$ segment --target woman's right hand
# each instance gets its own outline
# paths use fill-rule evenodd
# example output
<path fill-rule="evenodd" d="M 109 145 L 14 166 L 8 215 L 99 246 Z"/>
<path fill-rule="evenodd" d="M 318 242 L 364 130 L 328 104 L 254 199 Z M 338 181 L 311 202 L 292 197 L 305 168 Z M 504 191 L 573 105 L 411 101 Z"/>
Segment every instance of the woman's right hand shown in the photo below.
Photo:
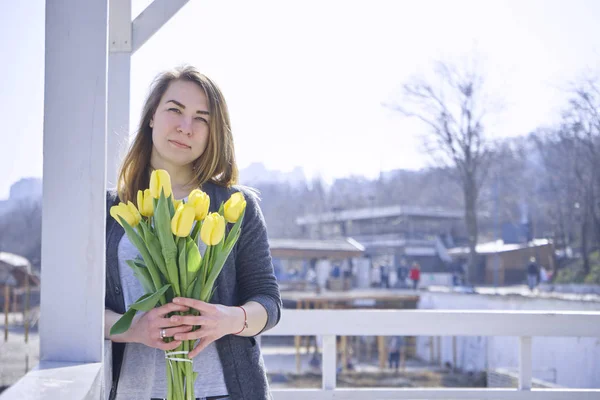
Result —
<path fill-rule="evenodd" d="M 172 338 L 175 334 L 189 332 L 193 327 L 184 325 L 170 321 L 170 317 L 164 317 L 173 312 L 188 311 L 188 307 L 183 306 L 172 303 L 155 308 L 147 312 L 136 315 L 129 329 L 125 334 L 127 337 L 126 341 L 140 343 L 150 347 L 166 351 L 175 350 L 181 343 L 181 341 L 173 341 L 169 343 L 164 342 L 161 336 L 161 329 L 165 331 L 164 339 L 168 337 Z"/>

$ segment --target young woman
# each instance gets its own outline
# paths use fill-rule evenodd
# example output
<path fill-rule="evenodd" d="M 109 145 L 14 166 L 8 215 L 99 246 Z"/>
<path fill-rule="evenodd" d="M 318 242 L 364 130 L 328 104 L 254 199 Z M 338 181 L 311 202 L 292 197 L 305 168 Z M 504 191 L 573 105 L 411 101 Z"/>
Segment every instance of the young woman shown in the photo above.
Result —
<path fill-rule="evenodd" d="M 199 339 L 197 346 L 188 356 L 193 359 L 194 370 L 199 373 L 195 386 L 195 397 L 202 399 L 258 400 L 271 398 L 261 355 L 254 336 L 277 325 L 281 314 L 281 299 L 271 260 L 265 223 L 254 192 L 235 186 L 238 174 L 227 106 L 219 88 L 208 78 L 190 66 L 159 74 L 150 90 L 136 136 L 120 170 L 117 191 L 107 194 L 105 337 L 113 341 L 113 382 L 110 399 L 144 400 L 165 398 L 167 389 L 164 351 L 176 348 L 182 340 Z M 120 201 L 134 201 L 138 191 L 149 187 L 150 174 L 153 169 L 164 169 L 170 173 L 174 199 L 184 199 L 194 188 L 200 188 L 210 196 L 212 213 L 236 191 L 243 191 L 247 202 L 241 235 L 216 282 L 216 291 L 210 303 L 182 298 L 146 313 L 138 313 L 128 332 L 113 336 L 109 334 L 111 327 L 120 317 L 144 292 L 125 260 L 136 258 L 138 253 L 119 224 L 108 213 L 108 209 Z M 173 312 L 190 309 L 201 311 L 198 317 L 168 316 Z M 164 343 L 164 337 L 174 338 L 172 343 Z M 191 333 L 192 326 L 202 327 Z"/>

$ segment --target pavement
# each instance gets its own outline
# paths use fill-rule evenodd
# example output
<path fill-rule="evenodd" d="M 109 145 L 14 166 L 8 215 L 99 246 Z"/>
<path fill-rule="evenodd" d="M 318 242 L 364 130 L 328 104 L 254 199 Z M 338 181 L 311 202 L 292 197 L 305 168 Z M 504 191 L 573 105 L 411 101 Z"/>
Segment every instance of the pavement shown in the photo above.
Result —
<path fill-rule="evenodd" d="M 40 346 L 38 333 L 35 330 L 29 333 L 27 342 L 25 342 L 25 335 L 22 328 L 10 328 L 8 335 L 8 340 L 5 342 L 4 331 L 4 326 L 2 326 L 2 335 L 0 338 L 0 389 L 13 384 L 39 363 L 39 350 Z"/>
<path fill-rule="evenodd" d="M 556 299 L 560 300 L 594 302 L 600 302 L 600 295 L 588 293 L 588 294 L 558 292 L 549 290 L 543 290 L 537 287 L 533 291 L 529 289 L 527 285 L 512 285 L 499 287 L 487 286 L 477 286 L 473 287 L 463 286 L 452 287 L 444 286 L 430 286 L 425 290 L 430 292 L 455 293 L 467 293 L 492 296 L 517 296 L 529 298 Z"/>

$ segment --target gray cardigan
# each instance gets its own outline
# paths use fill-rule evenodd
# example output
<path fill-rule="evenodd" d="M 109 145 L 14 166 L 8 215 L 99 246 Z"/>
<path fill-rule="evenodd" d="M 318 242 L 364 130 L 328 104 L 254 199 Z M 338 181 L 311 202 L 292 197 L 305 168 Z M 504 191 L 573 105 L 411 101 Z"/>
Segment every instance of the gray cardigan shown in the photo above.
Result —
<path fill-rule="evenodd" d="M 228 199 L 231 194 L 237 191 L 243 192 L 247 201 L 246 211 L 239 240 L 226 262 L 215 284 L 216 288 L 215 294 L 211 302 L 230 306 L 241 305 L 249 301 L 256 301 L 266 309 L 268 317 L 264 331 L 273 327 L 280 321 L 282 305 L 279 289 L 273 270 L 265 222 L 255 193 L 243 187 L 224 188 L 207 182 L 202 188 L 211 198 L 210 211 L 217 211 L 220 204 Z M 271 399 L 263 360 L 259 349 L 254 338 L 231 335 L 227 335 L 215 342 L 221 360 L 227 389 L 232 400 L 256 400 Z M 115 192 L 108 191 L 107 197 L 106 256 L 106 288 L 105 307 L 121 314 L 125 312 L 124 300 L 120 284 L 117 249 L 124 230 L 108 213 L 110 206 L 118 203 L 119 199 Z M 113 343 L 113 383 L 110 398 L 114 400 L 125 344 Z"/>

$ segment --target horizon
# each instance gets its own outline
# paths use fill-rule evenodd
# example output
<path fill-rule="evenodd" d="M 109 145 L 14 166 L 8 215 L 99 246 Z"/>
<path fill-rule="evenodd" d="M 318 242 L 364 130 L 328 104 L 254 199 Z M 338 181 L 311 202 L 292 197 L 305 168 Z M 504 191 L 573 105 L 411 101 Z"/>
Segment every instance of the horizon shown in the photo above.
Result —
<path fill-rule="evenodd" d="M 289 171 L 302 166 L 308 181 L 319 175 L 325 181 L 352 176 L 372 179 L 383 172 L 399 169 L 417 170 L 434 165 L 421 149 L 420 138 L 425 129 L 415 121 L 404 120 L 381 105 L 398 98 L 398 87 L 416 74 L 429 72 L 433 60 L 459 61 L 475 52 L 481 56 L 490 95 L 504 105 L 503 110 L 491 117 L 486 125 L 490 138 L 523 136 L 542 126 L 555 124 L 568 97 L 564 92 L 569 83 L 598 67 L 600 56 L 600 36 L 593 34 L 595 17 L 600 14 L 600 3 L 589 0 L 569 2 L 536 0 L 527 2 L 427 1 L 415 3 L 377 2 L 364 7 L 365 2 L 290 3 L 282 4 L 265 1 L 249 4 L 238 3 L 233 14 L 227 4 L 190 2 L 132 57 L 130 125 L 121 129 L 134 131 L 148 85 L 159 71 L 184 63 L 195 65 L 219 84 L 228 101 L 240 170 L 258 161 L 270 170 Z M 0 65 L 0 74 L 10 77 L 0 99 L 7 145 L 0 149 L 0 199 L 7 198 L 10 186 L 22 177 L 42 177 L 42 150 L 44 58 L 44 1 L 33 0 L 27 4 L 0 3 L 3 19 L 0 30 L 5 38 L 19 30 L 19 40 L 0 43 L 0 51 L 13 61 Z M 133 0 L 132 17 L 142 11 L 150 0 Z M 210 15 L 198 24 L 199 16 Z M 28 30 L 19 29 L 27 21 Z"/>

